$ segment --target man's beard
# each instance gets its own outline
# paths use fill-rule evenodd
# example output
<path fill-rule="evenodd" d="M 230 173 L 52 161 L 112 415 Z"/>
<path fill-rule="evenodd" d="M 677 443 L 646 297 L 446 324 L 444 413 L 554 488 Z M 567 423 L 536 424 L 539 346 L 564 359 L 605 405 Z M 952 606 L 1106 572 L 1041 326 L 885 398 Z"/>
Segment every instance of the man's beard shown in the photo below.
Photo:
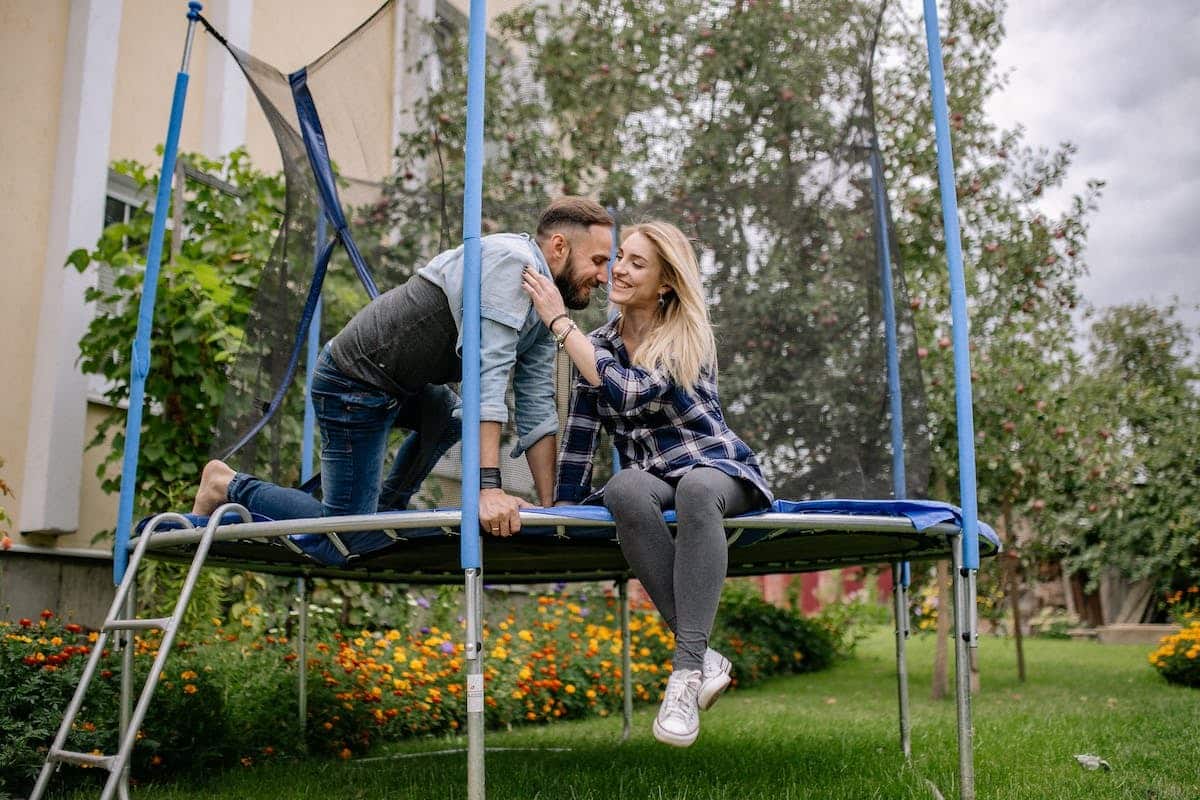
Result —
<path fill-rule="evenodd" d="M 554 280 L 566 307 L 572 310 L 582 310 L 589 306 L 591 286 L 586 283 L 571 281 L 571 276 L 574 272 L 572 256 L 572 250 L 568 249 L 565 267 L 560 275 L 556 276 Z"/>

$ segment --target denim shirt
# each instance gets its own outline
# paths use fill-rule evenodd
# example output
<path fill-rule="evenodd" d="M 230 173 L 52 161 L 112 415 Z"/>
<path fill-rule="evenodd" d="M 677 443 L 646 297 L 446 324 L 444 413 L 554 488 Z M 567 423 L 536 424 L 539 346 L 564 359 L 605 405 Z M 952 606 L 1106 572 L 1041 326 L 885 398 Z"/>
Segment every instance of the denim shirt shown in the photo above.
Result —
<path fill-rule="evenodd" d="M 552 275 L 540 249 L 528 234 L 494 234 L 481 238 L 481 421 L 508 422 L 505 394 L 511 371 L 516 405 L 515 413 L 518 441 L 511 455 L 514 459 L 543 437 L 558 433 L 558 420 L 554 389 L 556 350 L 553 338 L 539 318 L 522 286 L 522 270 L 527 264 L 546 276 Z M 458 331 L 456 351 L 462 356 L 462 338 L 464 258 L 462 246 L 438 255 L 417 273 L 440 287 L 446 296 Z"/>

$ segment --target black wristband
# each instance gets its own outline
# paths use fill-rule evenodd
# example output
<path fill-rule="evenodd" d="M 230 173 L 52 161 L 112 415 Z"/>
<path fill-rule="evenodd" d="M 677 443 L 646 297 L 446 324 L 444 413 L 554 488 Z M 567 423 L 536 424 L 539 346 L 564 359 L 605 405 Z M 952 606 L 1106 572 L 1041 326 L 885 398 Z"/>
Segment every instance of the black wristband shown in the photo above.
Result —
<path fill-rule="evenodd" d="M 500 467 L 480 467 L 480 490 L 489 489 L 502 489 L 502 479 Z"/>
<path fill-rule="evenodd" d="M 564 312 L 553 318 L 547 326 L 547 328 L 551 333 L 553 335 L 557 336 L 554 331 L 553 326 L 555 323 L 561 319 L 570 317 L 568 313 Z"/>

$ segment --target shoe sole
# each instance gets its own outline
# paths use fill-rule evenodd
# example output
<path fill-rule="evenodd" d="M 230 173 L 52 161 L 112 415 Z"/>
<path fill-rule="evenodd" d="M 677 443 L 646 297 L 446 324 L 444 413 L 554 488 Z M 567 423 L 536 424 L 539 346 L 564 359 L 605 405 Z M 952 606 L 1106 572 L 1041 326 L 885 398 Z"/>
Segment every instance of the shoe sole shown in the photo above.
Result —
<path fill-rule="evenodd" d="M 693 744 L 697 738 L 699 733 L 699 728 L 689 736 L 680 736 L 669 732 L 660 727 L 657 719 L 655 719 L 652 727 L 654 736 L 659 742 L 677 747 L 687 747 Z"/>
<path fill-rule="evenodd" d="M 701 710 L 710 710 L 731 682 L 731 675 L 727 673 L 722 673 L 717 676 L 704 682 L 701 687 L 698 698 L 698 705 Z"/>

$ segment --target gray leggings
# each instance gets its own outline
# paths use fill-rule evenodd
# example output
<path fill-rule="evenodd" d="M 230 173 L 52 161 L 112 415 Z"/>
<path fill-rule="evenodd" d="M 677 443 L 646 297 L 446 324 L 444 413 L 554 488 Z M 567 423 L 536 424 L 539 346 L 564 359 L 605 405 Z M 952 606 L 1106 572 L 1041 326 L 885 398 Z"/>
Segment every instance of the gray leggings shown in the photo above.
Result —
<path fill-rule="evenodd" d="M 728 565 L 727 543 L 722 519 L 748 511 L 758 500 L 754 487 L 715 468 L 701 467 L 689 471 L 674 486 L 642 470 L 627 468 L 617 473 L 605 486 L 604 501 L 614 519 L 623 554 L 677 639 L 673 669 L 701 669 Z M 673 539 L 662 512 L 675 507 L 678 522 L 676 535 Z"/>

